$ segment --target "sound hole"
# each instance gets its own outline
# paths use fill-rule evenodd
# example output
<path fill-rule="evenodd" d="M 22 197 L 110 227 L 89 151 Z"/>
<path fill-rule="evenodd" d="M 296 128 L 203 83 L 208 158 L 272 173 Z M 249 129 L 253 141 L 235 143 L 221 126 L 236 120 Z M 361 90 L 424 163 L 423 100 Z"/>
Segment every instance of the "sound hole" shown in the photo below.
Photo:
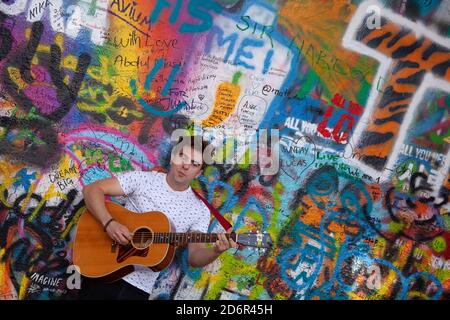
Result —
<path fill-rule="evenodd" d="M 146 228 L 140 228 L 135 231 L 132 238 L 133 246 L 138 249 L 144 249 L 148 247 L 151 243 L 153 239 L 153 233 L 150 229 Z"/>

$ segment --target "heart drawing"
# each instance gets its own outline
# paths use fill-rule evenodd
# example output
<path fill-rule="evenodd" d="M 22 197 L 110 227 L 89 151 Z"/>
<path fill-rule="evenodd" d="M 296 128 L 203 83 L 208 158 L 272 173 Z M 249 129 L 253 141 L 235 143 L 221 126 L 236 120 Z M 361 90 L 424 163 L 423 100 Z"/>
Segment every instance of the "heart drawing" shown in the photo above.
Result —
<path fill-rule="evenodd" d="M 303 136 L 302 134 L 296 141 L 295 139 L 291 146 L 301 147 L 305 145 L 305 143 L 307 143 L 313 146 L 313 159 L 309 164 L 303 160 L 302 164 L 303 168 L 297 176 L 297 170 L 292 166 L 286 167 L 286 162 L 282 160 L 281 163 L 281 170 L 294 181 L 298 180 L 302 173 L 314 163 L 316 159 L 315 157 L 316 153 L 316 145 L 312 139 L 308 136 Z M 291 153 L 289 153 L 291 160 L 291 164 L 295 161 L 294 156 L 293 157 Z M 310 150 L 308 153 L 311 154 Z"/>

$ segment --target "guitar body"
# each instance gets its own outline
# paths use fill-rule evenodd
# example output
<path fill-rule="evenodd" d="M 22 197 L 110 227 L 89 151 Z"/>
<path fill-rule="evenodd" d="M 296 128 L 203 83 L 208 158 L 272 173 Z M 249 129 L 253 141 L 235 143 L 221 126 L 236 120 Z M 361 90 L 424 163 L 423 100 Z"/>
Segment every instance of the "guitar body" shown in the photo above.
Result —
<path fill-rule="evenodd" d="M 160 271 L 169 266 L 175 254 L 175 247 L 168 243 L 153 243 L 153 233 L 168 233 L 172 231 L 170 221 L 163 213 L 156 211 L 138 214 L 112 202 L 107 201 L 106 206 L 110 214 L 119 222 L 127 227 L 133 235 L 133 239 L 128 245 L 124 246 L 114 242 L 103 229 L 101 225 L 87 209 L 81 216 L 77 228 L 73 251 L 73 263 L 80 268 L 79 272 L 86 277 L 95 278 L 108 282 L 116 281 L 134 270 L 133 265 L 140 265 L 149 267 L 154 271 Z"/>

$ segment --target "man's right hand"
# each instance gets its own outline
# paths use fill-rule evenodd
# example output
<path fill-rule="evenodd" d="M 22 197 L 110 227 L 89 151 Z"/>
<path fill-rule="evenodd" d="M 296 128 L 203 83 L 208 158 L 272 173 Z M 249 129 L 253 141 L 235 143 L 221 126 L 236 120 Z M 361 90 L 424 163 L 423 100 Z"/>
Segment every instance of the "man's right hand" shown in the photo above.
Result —
<path fill-rule="evenodd" d="M 113 221 L 107 226 L 106 231 L 111 239 L 121 244 L 122 245 L 126 245 L 131 241 L 132 237 L 131 233 L 130 232 L 127 227 L 123 225 L 116 221 Z"/>

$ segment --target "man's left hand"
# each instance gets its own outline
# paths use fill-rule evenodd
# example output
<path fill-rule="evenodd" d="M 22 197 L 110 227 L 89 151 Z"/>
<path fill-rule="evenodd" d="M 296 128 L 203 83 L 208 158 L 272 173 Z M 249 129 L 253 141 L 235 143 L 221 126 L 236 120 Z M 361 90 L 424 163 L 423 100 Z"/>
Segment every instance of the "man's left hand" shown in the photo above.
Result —
<path fill-rule="evenodd" d="M 222 234 L 218 234 L 218 239 L 215 243 L 214 247 L 214 251 L 218 254 L 220 254 L 229 249 L 229 248 L 233 248 L 237 249 L 238 247 L 237 243 L 232 239 L 230 238 L 228 239 L 224 233 L 220 233 Z M 229 234 L 233 231 L 232 230 L 231 228 L 227 230 L 228 235 Z"/>

